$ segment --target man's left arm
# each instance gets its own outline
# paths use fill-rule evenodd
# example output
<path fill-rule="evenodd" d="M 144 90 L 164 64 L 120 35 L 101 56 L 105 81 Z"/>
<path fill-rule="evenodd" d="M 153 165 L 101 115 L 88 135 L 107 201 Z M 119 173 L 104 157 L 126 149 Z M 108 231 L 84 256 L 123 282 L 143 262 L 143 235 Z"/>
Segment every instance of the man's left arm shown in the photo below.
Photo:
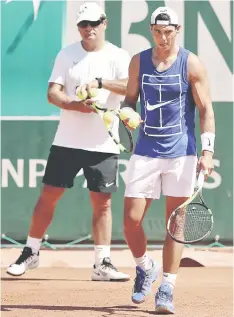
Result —
<path fill-rule="evenodd" d="M 210 175 L 214 167 L 213 163 L 213 159 L 215 136 L 215 120 L 210 93 L 209 83 L 206 71 L 203 65 L 197 56 L 191 53 L 188 58 L 188 75 L 191 86 L 193 96 L 194 100 L 199 112 L 200 124 L 201 139 L 202 149 L 202 154 L 199 160 L 199 168 L 204 170 L 208 170 Z"/>

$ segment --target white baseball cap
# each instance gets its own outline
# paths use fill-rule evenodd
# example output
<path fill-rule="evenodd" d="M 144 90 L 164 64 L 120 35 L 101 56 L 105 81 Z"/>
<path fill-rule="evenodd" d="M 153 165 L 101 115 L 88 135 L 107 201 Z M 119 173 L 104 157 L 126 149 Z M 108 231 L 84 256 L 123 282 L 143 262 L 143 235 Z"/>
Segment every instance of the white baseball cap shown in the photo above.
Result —
<path fill-rule="evenodd" d="M 81 6 L 80 5 L 80 10 L 77 14 L 76 24 L 80 23 L 82 21 L 96 21 L 100 20 L 101 17 L 106 17 L 106 15 L 102 8 L 97 4 L 94 2 L 86 2 L 86 3 Z"/>
<path fill-rule="evenodd" d="M 151 24 L 164 25 L 178 25 L 178 16 L 175 11 L 170 8 L 166 7 L 159 7 L 152 13 L 151 18 Z M 158 16 L 161 14 L 165 14 L 168 16 L 168 20 L 162 20 L 158 19 Z"/>

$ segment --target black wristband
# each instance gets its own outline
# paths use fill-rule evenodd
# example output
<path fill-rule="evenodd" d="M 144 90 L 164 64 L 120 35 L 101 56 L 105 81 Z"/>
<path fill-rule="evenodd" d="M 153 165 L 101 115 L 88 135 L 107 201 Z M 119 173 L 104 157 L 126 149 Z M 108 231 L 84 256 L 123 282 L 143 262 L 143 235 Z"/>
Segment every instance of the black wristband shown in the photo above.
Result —
<path fill-rule="evenodd" d="M 98 89 L 101 89 L 102 87 L 102 78 L 100 77 L 96 78 L 95 78 L 98 82 Z"/>

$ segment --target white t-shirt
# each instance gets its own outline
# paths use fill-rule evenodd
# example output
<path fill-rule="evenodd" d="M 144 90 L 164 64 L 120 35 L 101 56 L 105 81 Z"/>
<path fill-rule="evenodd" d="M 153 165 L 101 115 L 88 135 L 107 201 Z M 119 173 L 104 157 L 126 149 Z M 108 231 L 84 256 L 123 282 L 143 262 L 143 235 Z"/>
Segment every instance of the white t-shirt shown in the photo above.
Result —
<path fill-rule="evenodd" d="M 97 77 L 101 77 L 105 80 L 110 80 L 123 79 L 128 77 L 128 70 L 130 59 L 128 52 L 108 42 L 107 42 L 102 50 L 95 52 L 88 52 L 83 49 L 81 42 L 77 42 L 61 50 L 57 56 L 49 82 L 53 82 L 63 85 L 66 93 L 74 98 L 74 100 L 78 100 L 75 94 L 76 87 L 90 82 Z M 95 113 L 83 113 L 76 111 L 61 109 L 60 121 L 53 144 L 59 146 L 79 149 L 83 149 L 91 151 L 110 153 L 119 153 L 119 149 L 110 137 L 99 115 Z M 97 89 L 98 94 L 96 98 L 104 107 L 115 108 L 119 108 L 121 99 L 123 101 L 123 96 L 116 94 L 104 89 Z"/>

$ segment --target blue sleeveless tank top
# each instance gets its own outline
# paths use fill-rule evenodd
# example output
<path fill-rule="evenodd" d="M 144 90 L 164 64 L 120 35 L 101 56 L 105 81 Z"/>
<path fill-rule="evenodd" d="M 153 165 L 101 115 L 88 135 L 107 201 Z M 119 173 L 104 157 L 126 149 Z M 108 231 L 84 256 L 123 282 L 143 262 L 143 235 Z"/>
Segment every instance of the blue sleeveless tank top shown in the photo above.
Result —
<path fill-rule="evenodd" d="M 169 69 L 162 72 L 158 72 L 152 62 L 152 48 L 151 48 L 140 53 L 140 75 L 139 77 L 140 91 L 141 116 L 144 121 L 139 129 L 139 133 L 134 151 L 134 153 L 143 156 L 163 158 L 170 158 L 191 155 L 196 155 L 195 122 L 195 105 L 187 75 L 187 62 L 189 51 L 180 47 L 177 58 Z"/>

